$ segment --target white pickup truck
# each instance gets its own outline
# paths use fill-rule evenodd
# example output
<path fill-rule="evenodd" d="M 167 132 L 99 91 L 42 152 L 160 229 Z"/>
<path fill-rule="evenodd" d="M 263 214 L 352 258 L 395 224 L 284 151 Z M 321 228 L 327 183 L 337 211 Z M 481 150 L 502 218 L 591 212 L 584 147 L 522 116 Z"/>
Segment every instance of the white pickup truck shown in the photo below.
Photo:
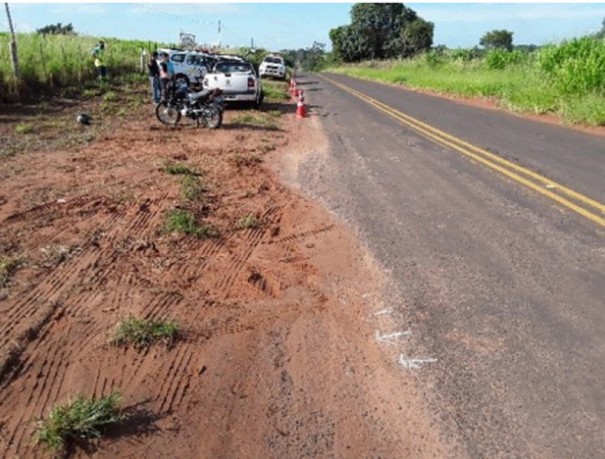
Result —
<path fill-rule="evenodd" d="M 213 89 L 218 88 L 222 90 L 223 98 L 225 102 L 247 102 L 253 104 L 256 108 L 262 103 L 264 96 L 260 80 L 256 74 L 255 70 L 252 64 L 242 59 L 230 59 L 226 60 L 219 60 L 215 65 L 211 72 L 205 75 L 203 82 L 204 88 Z"/>
<path fill-rule="evenodd" d="M 280 79 L 286 79 L 286 67 L 285 62 L 283 58 L 278 56 L 269 55 L 265 57 L 261 63 L 259 68 L 259 72 L 261 77 L 267 76 L 276 77 Z"/>

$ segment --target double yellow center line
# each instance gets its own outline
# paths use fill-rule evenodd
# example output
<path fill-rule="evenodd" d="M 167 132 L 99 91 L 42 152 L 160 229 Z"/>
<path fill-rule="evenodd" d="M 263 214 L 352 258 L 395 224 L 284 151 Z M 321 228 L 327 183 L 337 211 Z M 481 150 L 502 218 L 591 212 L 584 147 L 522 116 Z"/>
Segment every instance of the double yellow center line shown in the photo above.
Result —
<path fill-rule="evenodd" d="M 605 228 L 605 205 L 585 196 L 527 168 L 511 162 L 484 149 L 478 147 L 418 120 L 360 92 L 323 75 L 319 76 L 350 94 L 355 96 L 400 122 L 414 129 L 439 144 L 452 149 L 476 161 L 545 196 Z"/>

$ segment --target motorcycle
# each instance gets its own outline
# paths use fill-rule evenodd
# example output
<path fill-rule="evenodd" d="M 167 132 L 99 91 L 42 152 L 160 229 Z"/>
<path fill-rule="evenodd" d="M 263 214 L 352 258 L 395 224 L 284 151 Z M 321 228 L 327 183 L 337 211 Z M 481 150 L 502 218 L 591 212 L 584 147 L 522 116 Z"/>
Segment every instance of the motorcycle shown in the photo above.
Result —
<path fill-rule="evenodd" d="M 178 88 L 170 90 L 168 96 L 156 105 L 155 113 L 157 118 L 161 123 L 173 126 L 176 126 L 183 116 L 187 118 L 198 127 L 201 125 L 210 129 L 215 129 L 220 127 L 222 123 L 223 109 L 223 104 L 222 91 L 217 88 L 213 90 L 206 89 L 198 92 L 192 90 L 186 85 L 180 85 Z"/>

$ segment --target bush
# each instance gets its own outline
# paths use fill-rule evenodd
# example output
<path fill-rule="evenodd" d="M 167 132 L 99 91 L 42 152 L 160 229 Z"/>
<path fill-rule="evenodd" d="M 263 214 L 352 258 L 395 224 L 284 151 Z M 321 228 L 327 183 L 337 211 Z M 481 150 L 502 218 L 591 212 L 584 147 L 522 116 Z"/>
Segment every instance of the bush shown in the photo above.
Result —
<path fill-rule="evenodd" d="M 431 67 L 437 67 L 441 66 L 445 64 L 447 59 L 444 54 L 437 51 L 432 50 L 424 54 L 425 62 Z"/>

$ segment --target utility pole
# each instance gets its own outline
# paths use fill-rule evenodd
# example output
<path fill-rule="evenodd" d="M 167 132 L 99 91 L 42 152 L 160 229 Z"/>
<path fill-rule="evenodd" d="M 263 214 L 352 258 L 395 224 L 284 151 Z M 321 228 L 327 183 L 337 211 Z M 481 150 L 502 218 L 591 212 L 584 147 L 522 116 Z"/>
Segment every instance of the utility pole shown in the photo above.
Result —
<path fill-rule="evenodd" d="M 218 20 L 218 47 L 220 50 L 222 43 L 222 27 L 221 20 Z"/>
<path fill-rule="evenodd" d="M 12 21 L 9 9 L 8 3 L 5 3 L 5 7 L 9 25 L 11 35 L 10 50 L 12 65 L 13 73 L 16 81 L 18 82 L 20 78 L 19 66 L 18 61 L 17 47 L 15 35 Z"/>

